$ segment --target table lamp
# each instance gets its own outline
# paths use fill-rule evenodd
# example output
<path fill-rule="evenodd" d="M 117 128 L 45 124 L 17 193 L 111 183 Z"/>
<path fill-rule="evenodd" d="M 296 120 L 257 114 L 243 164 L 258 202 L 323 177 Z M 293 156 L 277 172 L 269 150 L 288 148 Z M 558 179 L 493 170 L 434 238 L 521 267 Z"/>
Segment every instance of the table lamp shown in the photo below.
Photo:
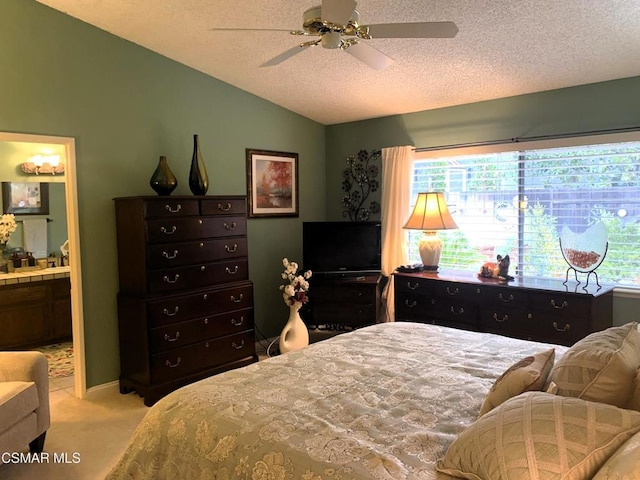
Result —
<path fill-rule="evenodd" d="M 405 229 L 421 230 L 425 233 L 420 240 L 419 245 L 419 251 L 423 266 L 423 271 L 437 271 L 442 249 L 442 241 L 437 234 L 437 230 L 452 229 L 458 229 L 457 225 L 451 216 L 446 203 L 442 192 L 427 192 L 418 194 L 413 212 L 404 226 Z"/>

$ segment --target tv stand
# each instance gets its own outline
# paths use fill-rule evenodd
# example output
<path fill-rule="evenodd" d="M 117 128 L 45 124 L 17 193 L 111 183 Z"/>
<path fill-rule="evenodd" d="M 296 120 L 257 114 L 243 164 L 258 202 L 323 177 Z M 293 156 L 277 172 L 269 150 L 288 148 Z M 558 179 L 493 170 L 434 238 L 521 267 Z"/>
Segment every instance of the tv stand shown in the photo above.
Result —
<path fill-rule="evenodd" d="M 351 270 L 347 270 L 343 271 L 329 271 L 323 272 L 313 271 L 313 278 L 316 279 L 344 279 L 342 278 L 360 279 L 372 277 L 377 277 L 381 276 L 380 271 L 366 270 L 367 271 Z"/>
<path fill-rule="evenodd" d="M 377 323 L 382 316 L 381 294 L 387 279 L 379 273 L 361 272 L 334 272 L 338 275 L 316 275 L 315 271 L 310 281 L 310 300 L 303 314 L 303 318 L 308 325 L 317 328 L 335 330 L 349 330 Z"/>

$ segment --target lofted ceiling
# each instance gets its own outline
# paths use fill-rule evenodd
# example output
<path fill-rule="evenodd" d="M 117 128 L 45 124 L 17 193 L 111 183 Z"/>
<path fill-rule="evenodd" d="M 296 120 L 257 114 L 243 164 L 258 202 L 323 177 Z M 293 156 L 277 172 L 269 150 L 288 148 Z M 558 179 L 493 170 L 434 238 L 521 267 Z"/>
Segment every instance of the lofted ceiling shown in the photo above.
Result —
<path fill-rule="evenodd" d="M 437 108 L 640 75 L 640 0 L 358 0 L 360 25 L 408 22 L 454 21 L 460 32 L 453 38 L 423 39 L 371 39 L 368 43 L 395 61 L 384 70 L 374 70 L 343 51 L 312 47 L 275 66 L 259 66 L 308 38 L 293 36 L 286 31 L 255 31 L 211 30 L 217 28 L 273 29 L 293 30 L 302 28 L 303 12 L 321 3 L 316 0 L 37 0 L 42 3 L 323 124 L 332 124 Z"/>

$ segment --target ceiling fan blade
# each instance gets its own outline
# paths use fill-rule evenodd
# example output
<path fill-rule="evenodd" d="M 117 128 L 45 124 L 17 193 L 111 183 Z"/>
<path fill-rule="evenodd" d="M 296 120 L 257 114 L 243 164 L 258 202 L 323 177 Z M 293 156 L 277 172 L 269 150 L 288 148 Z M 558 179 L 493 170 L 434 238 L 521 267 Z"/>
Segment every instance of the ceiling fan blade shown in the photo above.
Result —
<path fill-rule="evenodd" d="M 446 21 L 444 22 L 426 22 L 406 23 L 386 24 L 368 25 L 368 31 L 372 38 L 454 38 L 459 31 L 454 22 Z"/>
<path fill-rule="evenodd" d="M 238 32 L 247 31 L 269 31 L 286 32 L 290 32 L 293 30 L 289 29 L 276 29 L 254 28 L 217 28 L 215 27 L 208 30 L 213 31 L 234 31 Z"/>
<path fill-rule="evenodd" d="M 321 13 L 322 20 L 335 24 L 343 26 L 347 25 L 357 5 L 356 0 L 322 0 Z"/>
<path fill-rule="evenodd" d="M 349 46 L 349 47 L 344 50 L 363 63 L 376 70 L 382 70 L 394 63 L 394 60 L 366 43 L 359 42 Z"/>
<path fill-rule="evenodd" d="M 277 65 L 281 63 L 299 53 L 306 49 L 307 47 L 311 46 L 311 42 L 303 44 L 296 45 L 292 48 L 287 50 L 268 61 L 260 65 L 260 67 L 268 67 Z"/>

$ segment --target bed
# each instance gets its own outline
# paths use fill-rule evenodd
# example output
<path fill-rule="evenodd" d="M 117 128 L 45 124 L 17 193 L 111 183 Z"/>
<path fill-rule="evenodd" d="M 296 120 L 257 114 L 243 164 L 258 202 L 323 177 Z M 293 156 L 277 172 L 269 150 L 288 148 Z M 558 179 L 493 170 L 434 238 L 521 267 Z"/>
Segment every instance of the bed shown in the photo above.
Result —
<path fill-rule="evenodd" d="M 566 347 L 531 342 L 494 335 L 414 323 L 398 322 L 379 324 L 336 336 L 298 351 L 278 356 L 183 387 L 162 399 L 149 410 L 122 456 L 107 478 L 164 479 L 292 479 L 313 480 L 372 479 L 391 480 L 444 478 L 436 469 L 436 462 L 443 457 L 456 438 L 478 419 L 484 400 L 497 378 L 518 361 L 538 352 L 553 350 L 556 361 L 567 351 Z"/>

